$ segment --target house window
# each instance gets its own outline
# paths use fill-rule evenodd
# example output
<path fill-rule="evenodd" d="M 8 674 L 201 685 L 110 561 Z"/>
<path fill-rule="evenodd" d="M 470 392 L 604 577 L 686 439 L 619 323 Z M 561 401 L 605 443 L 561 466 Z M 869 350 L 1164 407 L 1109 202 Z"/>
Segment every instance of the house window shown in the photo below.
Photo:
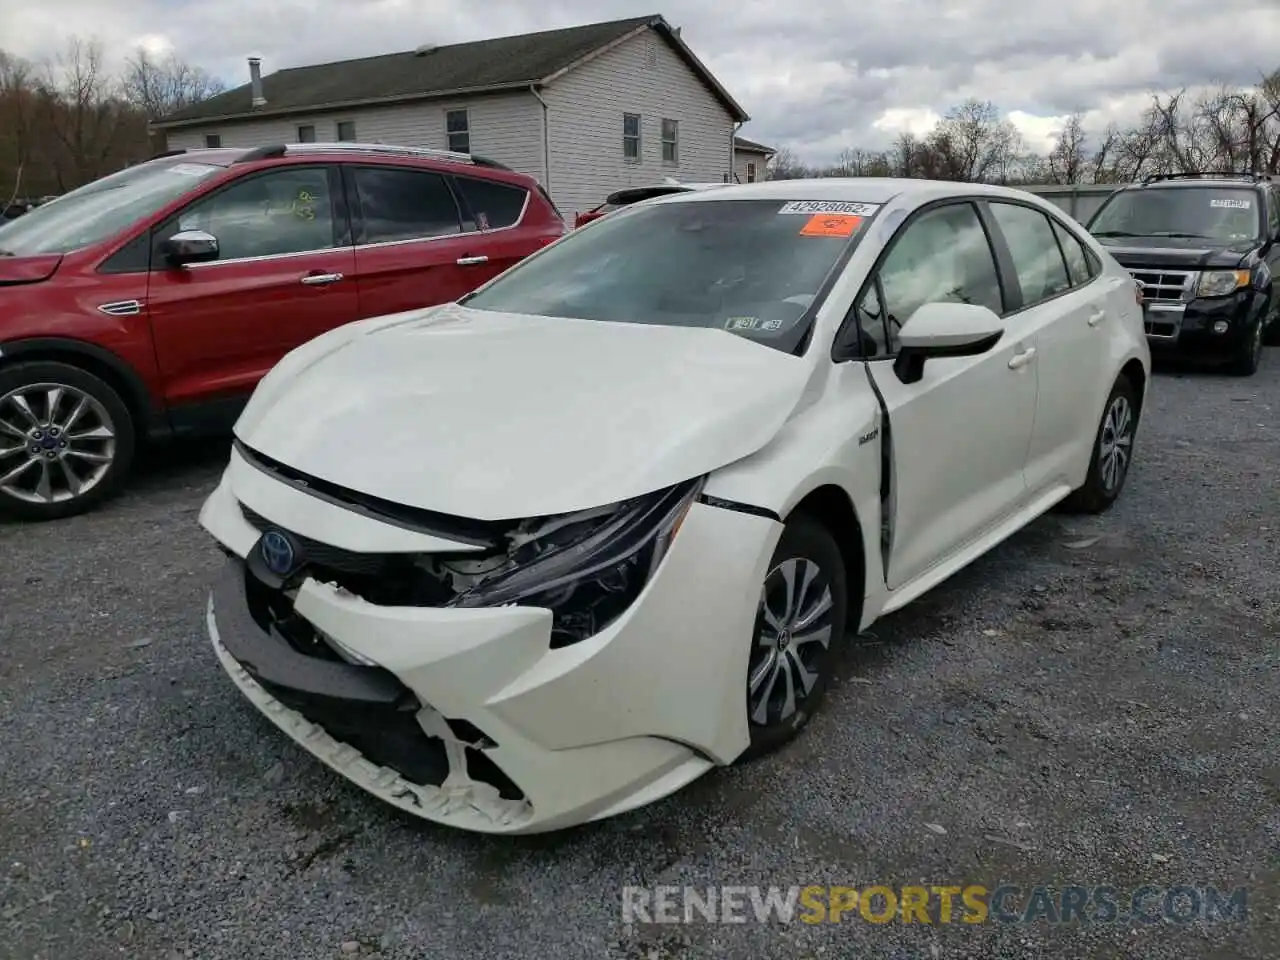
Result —
<path fill-rule="evenodd" d="M 447 149 L 459 153 L 470 153 L 469 122 L 468 109 L 447 110 L 445 115 L 446 121 Z"/>
<path fill-rule="evenodd" d="M 664 163 L 675 165 L 678 161 L 678 124 L 676 120 L 668 119 L 662 119 L 662 158 Z"/>
<path fill-rule="evenodd" d="M 316 142 L 316 130 L 314 125 L 301 125 L 297 127 L 297 141 L 300 143 L 312 143 Z"/>
<path fill-rule="evenodd" d="M 356 140 L 356 130 L 354 121 L 339 121 L 336 125 L 336 140 L 340 142 L 352 142 Z"/>
<path fill-rule="evenodd" d="M 622 143 L 624 159 L 638 161 L 641 156 L 641 115 L 624 113 L 623 118 L 623 139 Z"/>
<path fill-rule="evenodd" d="M 204 136 L 205 147 L 210 148 L 217 148 L 221 147 L 221 136 L 217 134 L 208 134 Z"/>
<path fill-rule="evenodd" d="M 746 183 L 754 183 L 756 180 L 756 165 L 753 161 L 746 164 Z"/>

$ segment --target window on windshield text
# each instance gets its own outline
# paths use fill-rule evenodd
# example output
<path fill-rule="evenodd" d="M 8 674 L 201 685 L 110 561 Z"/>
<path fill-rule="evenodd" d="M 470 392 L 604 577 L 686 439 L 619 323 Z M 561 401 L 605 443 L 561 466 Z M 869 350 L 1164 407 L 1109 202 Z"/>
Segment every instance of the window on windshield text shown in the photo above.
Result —
<path fill-rule="evenodd" d="M 1257 196 L 1253 190 L 1228 187 L 1177 187 L 1127 190 L 1114 195 L 1089 225 L 1089 231 L 1099 238 L 1163 238 L 1218 242 L 1224 244 L 1256 241 L 1262 234 L 1262 219 Z"/>
<path fill-rule="evenodd" d="M 634 207 L 582 229 L 463 301 L 469 307 L 489 311 L 606 321 L 724 329 L 785 351 L 793 351 L 803 339 L 817 297 L 847 246 L 876 212 L 876 205 L 768 200 L 700 200 Z"/>

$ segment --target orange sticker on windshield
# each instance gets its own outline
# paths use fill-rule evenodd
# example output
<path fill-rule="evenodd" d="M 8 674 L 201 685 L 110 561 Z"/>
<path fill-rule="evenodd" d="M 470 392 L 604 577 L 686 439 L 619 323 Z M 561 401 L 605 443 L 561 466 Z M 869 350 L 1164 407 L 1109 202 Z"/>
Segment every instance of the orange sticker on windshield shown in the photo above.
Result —
<path fill-rule="evenodd" d="M 800 236 L 813 237 L 850 237 L 857 231 L 862 222 L 863 217 L 844 214 L 815 214 L 809 218 L 800 232 Z"/>

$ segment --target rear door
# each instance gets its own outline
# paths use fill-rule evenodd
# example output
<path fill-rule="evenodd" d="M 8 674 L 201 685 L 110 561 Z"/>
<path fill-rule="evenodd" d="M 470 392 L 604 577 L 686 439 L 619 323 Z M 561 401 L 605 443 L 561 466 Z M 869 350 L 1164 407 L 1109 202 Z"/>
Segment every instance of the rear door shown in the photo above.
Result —
<path fill-rule="evenodd" d="M 1013 277 L 1019 298 L 1009 315 L 1009 329 L 1035 341 L 1038 384 L 1035 424 L 1027 454 L 1026 481 L 1031 497 L 1058 485 L 1072 483 L 1082 464 L 1087 462 L 1100 407 L 1111 384 L 1103 384 L 1108 373 L 1110 334 L 1118 318 L 1107 304 L 1107 296 L 1120 282 L 1131 288 L 1131 281 L 1101 276 L 1099 265 L 1093 270 L 1087 253 L 1063 223 L 1028 204 L 993 200 L 984 204 L 1002 265 Z"/>
<path fill-rule="evenodd" d="M 488 265 L 488 244 L 484 233 L 473 230 L 464 233 L 462 209 L 446 175 L 426 168 L 404 165 L 351 164 L 345 167 L 348 195 L 352 199 L 355 240 L 355 268 L 359 292 L 359 312 L 364 317 L 379 316 L 454 301 L 481 283 Z"/>
<path fill-rule="evenodd" d="M 148 303 L 157 358 L 167 401 L 172 407 L 248 395 L 261 377 L 288 351 L 326 331 L 358 318 L 358 298 L 352 276 L 356 263 L 338 170 L 323 164 L 280 166 L 246 175 L 195 201 L 153 231 Z M 160 252 L 160 244 L 178 231 L 200 229 L 217 237 L 221 256 L 215 261 L 176 268 L 167 265 Z"/>
<path fill-rule="evenodd" d="M 526 215 L 533 200 L 528 190 L 515 185 L 470 176 L 454 176 L 452 180 L 461 205 L 464 231 L 480 233 L 474 240 L 484 247 L 471 253 L 470 280 L 474 288 L 496 276 L 559 236 L 562 231 L 553 233 L 549 229 L 526 223 Z"/>

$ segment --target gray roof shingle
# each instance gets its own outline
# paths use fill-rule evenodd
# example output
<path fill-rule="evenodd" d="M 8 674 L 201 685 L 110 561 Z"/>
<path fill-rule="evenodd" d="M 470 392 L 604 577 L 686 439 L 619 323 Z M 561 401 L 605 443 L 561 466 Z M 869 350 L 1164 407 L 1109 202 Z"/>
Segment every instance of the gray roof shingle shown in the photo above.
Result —
<path fill-rule="evenodd" d="M 771 154 L 775 154 L 777 152 L 772 148 L 740 136 L 735 136 L 734 141 L 735 148 L 747 151 Z"/>
<path fill-rule="evenodd" d="M 340 105 L 353 105 L 479 92 L 534 84 L 637 29 L 648 26 L 659 32 L 703 79 L 733 116 L 746 115 L 683 43 L 660 14 L 548 31 L 440 46 L 426 53 L 408 51 L 331 63 L 283 69 L 262 77 L 265 106 L 253 109 L 249 83 L 168 115 L 155 125 L 162 127 L 251 116 L 304 112 Z"/>

